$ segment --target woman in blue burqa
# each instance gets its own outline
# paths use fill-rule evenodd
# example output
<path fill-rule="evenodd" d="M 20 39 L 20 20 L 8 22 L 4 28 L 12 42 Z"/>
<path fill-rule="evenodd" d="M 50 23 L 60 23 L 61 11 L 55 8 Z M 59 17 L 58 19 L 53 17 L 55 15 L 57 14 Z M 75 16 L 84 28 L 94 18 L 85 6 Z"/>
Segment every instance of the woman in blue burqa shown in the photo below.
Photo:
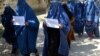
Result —
<path fill-rule="evenodd" d="M 75 10 L 73 11 L 75 11 L 75 15 L 73 16 L 75 16 L 75 20 L 74 29 L 77 34 L 78 32 L 78 34 L 80 37 L 83 33 L 84 29 L 84 25 L 85 19 L 84 21 L 85 15 L 85 9 L 84 11 L 85 7 L 85 4 L 81 2 L 83 1 L 79 0 L 78 1 L 75 6 Z"/>
<path fill-rule="evenodd" d="M 55 28 L 47 27 L 46 23 L 45 22 L 43 23 L 44 29 L 45 38 L 43 51 L 43 55 L 41 56 L 68 56 L 69 52 L 69 48 L 68 44 L 67 39 L 66 37 L 70 29 L 70 22 L 68 17 L 61 4 L 61 0 L 51 0 L 51 2 L 47 17 L 47 19 L 57 19 L 59 22 L 59 28 Z"/>
<path fill-rule="evenodd" d="M 13 16 L 16 15 L 16 14 L 13 9 L 9 6 L 7 5 L 4 10 L 3 14 L 1 16 L 2 19 L 1 20 L 2 24 L 4 28 L 3 36 L 2 36 L 6 41 L 8 43 L 12 45 L 12 52 L 10 53 L 15 54 L 16 54 L 17 50 L 17 40 L 15 35 L 15 31 L 13 23 L 12 19 L 13 21 Z"/>
<path fill-rule="evenodd" d="M 87 0 L 86 7 L 86 18 L 85 29 L 88 35 L 89 38 L 90 36 L 90 39 L 93 38 L 93 34 L 96 34 L 94 35 L 98 37 L 99 35 L 99 28 L 98 30 L 99 24 L 99 11 L 95 1 L 93 0 Z"/>
<path fill-rule="evenodd" d="M 16 26 L 16 29 L 15 27 L 18 42 L 18 47 L 20 51 L 23 56 L 30 56 L 30 53 L 35 53 L 36 55 L 37 56 L 38 56 L 38 53 L 36 47 L 36 43 L 37 37 L 39 26 L 39 22 L 35 14 L 34 13 L 33 9 L 27 4 L 26 0 L 18 0 L 16 12 L 17 16 L 24 16 L 25 18 L 25 26 Z"/>

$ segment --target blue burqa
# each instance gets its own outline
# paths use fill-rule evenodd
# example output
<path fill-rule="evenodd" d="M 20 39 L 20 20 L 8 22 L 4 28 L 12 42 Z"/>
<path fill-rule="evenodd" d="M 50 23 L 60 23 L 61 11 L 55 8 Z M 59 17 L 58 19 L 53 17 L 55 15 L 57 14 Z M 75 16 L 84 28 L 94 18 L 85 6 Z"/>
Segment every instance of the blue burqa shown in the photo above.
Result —
<path fill-rule="evenodd" d="M 24 16 L 25 17 L 25 21 L 29 23 L 28 24 L 27 26 L 16 26 L 15 28 L 18 42 L 18 46 L 22 54 L 28 54 L 32 52 L 36 52 L 37 51 L 36 47 L 36 43 L 37 37 L 39 26 L 39 22 L 35 14 L 34 13 L 34 12 L 30 6 L 29 6 L 25 0 L 18 0 L 16 12 L 17 16 Z"/>
<path fill-rule="evenodd" d="M 69 0 L 67 4 L 68 7 L 70 11 L 74 14 L 75 10 L 74 12 L 75 7 L 75 3 L 74 0 Z"/>
<path fill-rule="evenodd" d="M 96 10 L 95 13 L 94 26 L 94 33 L 96 37 L 99 37 L 100 36 L 99 33 L 99 15 L 100 11 L 99 13 L 99 8 L 95 0 L 95 6 Z"/>
<path fill-rule="evenodd" d="M 63 24 L 64 27 L 61 29 L 60 30 L 60 40 L 59 47 L 58 50 L 59 48 L 58 53 L 61 54 L 63 56 L 68 56 L 69 50 L 68 44 L 67 41 L 67 35 L 70 29 L 70 22 L 68 17 L 62 6 L 60 1 L 58 0 L 51 0 L 52 2 L 51 3 L 47 17 L 47 18 L 51 19 L 50 18 L 54 19 L 58 19 L 59 23 Z M 46 55 L 47 53 L 48 47 L 49 43 L 48 45 L 48 38 L 47 29 L 48 28 L 44 27 L 45 41 L 44 42 L 43 55 L 41 56 L 48 56 Z"/>
<path fill-rule="evenodd" d="M 80 2 L 81 1 L 78 1 L 75 6 L 75 11 L 74 9 L 75 13 L 75 16 L 74 14 L 75 18 L 75 22 L 74 27 L 75 32 L 81 34 L 79 33 L 83 33 L 84 28 L 85 16 L 85 10 L 84 10 L 85 8 L 85 4 Z"/>
<path fill-rule="evenodd" d="M 87 33 L 95 33 L 96 36 L 99 37 L 99 27 L 98 29 L 99 25 L 99 12 L 98 7 L 95 1 L 93 0 L 88 0 L 86 6 L 86 18 L 85 29 Z"/>

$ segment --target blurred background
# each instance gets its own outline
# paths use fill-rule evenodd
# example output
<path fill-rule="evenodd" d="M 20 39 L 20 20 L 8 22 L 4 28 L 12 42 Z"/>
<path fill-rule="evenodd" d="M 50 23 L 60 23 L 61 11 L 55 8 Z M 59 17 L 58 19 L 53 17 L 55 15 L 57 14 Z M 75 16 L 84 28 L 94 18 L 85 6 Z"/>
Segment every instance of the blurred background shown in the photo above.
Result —
<path fill-rule="evenodd" d="M 49 4 L 50 4 L 50 0 L 27 0 L 28 4 L 33 8 L 34 8 L 34 10 L 38 13 L 43 11 L 47 11 L 45 10 L 47 9 Z M 9 5 L 14 9 L 15 9 L 17 1 L 18 0 L 0 0 L 0 12 L 1 14 L 5 5 Z M 62 2 L 67 2 L 69 0 L 62 0 Z M 100 0 L 98 0 L 97 2 L 99 5 Z M 80 1 L 84 1 L 86 0 L 82 0 Z M 76 1 L 78 0 L 73 0 Z"/>

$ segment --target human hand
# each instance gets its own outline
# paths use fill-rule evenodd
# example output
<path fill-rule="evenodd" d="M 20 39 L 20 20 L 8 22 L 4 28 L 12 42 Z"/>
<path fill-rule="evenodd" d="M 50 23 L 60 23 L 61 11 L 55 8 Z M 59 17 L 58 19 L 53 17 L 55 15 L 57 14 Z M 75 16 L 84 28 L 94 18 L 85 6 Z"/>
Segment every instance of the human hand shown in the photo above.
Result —
<path fill-rule="evenodd" d="M 63 24 L 59 24 L 59 28 L 62 29 L 64 27 Z"/>
<path fill-rule="evenodd" d="M 14 24 L 15 20 L 13 19 L 12 18 L 11 23 Z"/>
<path fill-rule="evenodd" d="M 30 24 L 27 22 L 25 22 L 25 26 L 28 26 Z"/>

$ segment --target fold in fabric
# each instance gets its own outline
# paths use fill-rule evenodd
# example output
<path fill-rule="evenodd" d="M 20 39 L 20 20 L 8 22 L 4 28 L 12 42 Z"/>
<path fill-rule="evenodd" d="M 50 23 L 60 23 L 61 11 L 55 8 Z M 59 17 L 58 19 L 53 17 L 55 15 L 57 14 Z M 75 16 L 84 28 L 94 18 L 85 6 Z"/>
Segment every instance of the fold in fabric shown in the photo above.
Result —
<path fill-rule="evenodd" d="M 66 37 L 68 36 L 66 36 L 68 33 L 70 29 L 70 23 L 69 18 L 63 8 L 61 4 L 62 3 L 56 2 L 52 2 L 49 9 L 47 17 L 47 18 L 51 19 L 50 18 L 54 19 L 58 19 L 59 23 L 63 25 L 64 26 L 61 30 L 60 28 L 60 43 L 58 53 L 62 55 L 63 56 L 68 56 L 69 50 L 68 43 L 67 42 L 67 38 Z M 48 45 L 48 40 L 47 29 L 48 28 L 44 27 L 45 41 L 44 42 L 43 55 L 44 56 L 48 56 L 46 55 L 47 53 L 47 52 L 48 48 L 47 50 L 49 43 Z M 57 1 L 59 0 L 54 0 Z M 53 0 L 51 0 L 51 1 L 52 1 Z"/>

